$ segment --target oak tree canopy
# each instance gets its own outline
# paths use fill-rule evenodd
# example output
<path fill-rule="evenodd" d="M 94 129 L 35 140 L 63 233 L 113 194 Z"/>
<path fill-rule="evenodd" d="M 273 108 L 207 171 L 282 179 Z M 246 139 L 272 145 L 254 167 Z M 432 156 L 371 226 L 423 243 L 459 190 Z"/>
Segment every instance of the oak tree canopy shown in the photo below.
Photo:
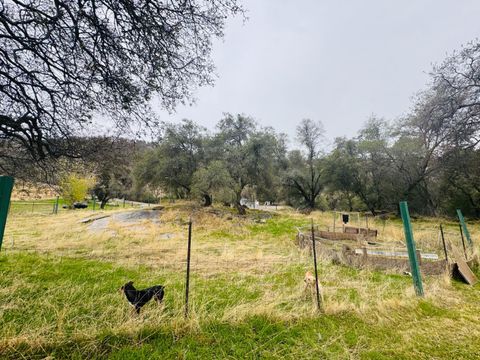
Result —
<path fill-rule="evenodd" d="M 70 139 L 92 128 L 92 115 L 99 114 L 111 118 L 117 129 L 127 128 L 134 123 L 146 126 L 155 124 L 154 119 L 148 116 L 148 103 L 154 95 L 159 95 L 159 101 L 164 108 L 171 109 L 179 102 L 190 99 L 192 88 L 212 83 L 213 64 L 210 56 L 213 37 L 222 37 L 226 18 L 244 11 L 234 0 L 23 0 L 0 0 L 0 135 L 2 156 L 8 153 L 7 148 L 25 150 L 36 161 L 49 156 L 76 155 L 75 147 L 71 145 Z"/>

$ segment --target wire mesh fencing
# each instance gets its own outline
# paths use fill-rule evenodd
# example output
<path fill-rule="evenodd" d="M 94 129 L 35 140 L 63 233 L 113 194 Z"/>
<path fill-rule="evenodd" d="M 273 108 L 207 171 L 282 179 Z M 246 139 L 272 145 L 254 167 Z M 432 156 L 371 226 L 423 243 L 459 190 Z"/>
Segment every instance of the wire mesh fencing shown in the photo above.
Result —
<path fill-rule="evenodd" d="M 37 214 L 54 214 L 56 210 L 56 204 L 55 200 L 51 201 L 12 201 L 10 204 L 9 214 L 12 215 Z"/>
<path fill-rule="evenodd" d="M 46 200 L 34 200 L 28 201 L 24 200 L 20 201 L 11 201 L 9 211 L 9 215 L 18 215 L 35 214 L 52 215 L 67 211 L 72 210 L 72 206 L 67 205 L 62 199 L 57 200 L 55 199 L 50 199 Z M 136 209 L 153 207 L 156 204 L 138 202 L 122 199 L 113 199 L 102 205 L 98 200 L 90 200 L 83 202 L 81 208 L 75 208 L 74 210 L 91 210 L 95 211 L 106 210 Z"/>

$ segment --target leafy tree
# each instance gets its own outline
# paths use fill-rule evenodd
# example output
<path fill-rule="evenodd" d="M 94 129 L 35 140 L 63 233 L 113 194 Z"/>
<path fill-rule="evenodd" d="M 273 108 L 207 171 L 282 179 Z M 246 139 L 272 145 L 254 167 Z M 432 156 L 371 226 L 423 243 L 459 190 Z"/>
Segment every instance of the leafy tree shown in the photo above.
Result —
<path fill-rule="evenodd" d="M 354 199 L 356 195 L 360 191 L 359 174 L 359 162 L 356 157 L 357 147 L 356 141 L 343 138 L 337 138 L 335 142 L 336 145 L 334 149 L 325 159 L 323 163 L 324 170 L 323 175 L 323 179 L 327 186 L 327 192 L 336 203 L 340 201 L 342 197 L 347 201 L 349 211 L 354 211 Z M 330 207 L 335 209 L 335 206 L 332 207 L 332 200 Z M 339 194 L 344 195 L 339 197 Z"/>
<path fill-rule="evenodd" d="M 134 161 L 145 148 L 147 146 L 142 142 L 123 138 L 105 137 L 92 137 L 87 139 L 77 140 L 78 145 L 92 149 L 84 154 L 83 158 L 79 160 L 85 169 L 86 167 L 95 177 L 95 183 L 92 188 L 92 193 L 97 197 L 100 202 L 100 206 L 102 210 L 111 198 L 124 197 L 130 194 L 133 183 L 132 172 Z M 72 166 L 72 160 L 68 163 Z"/>
<path fill-rule="evenodd" d="M 165 123 L 163 126 L 163 133 L 156 148 L 147 152 L 137 165 L 135 171 L 135 176 L 138 183 L 142 186 L 148 185 L 154 188 L 160 187 L 175 194 L 179 198 L 184 198 L 189 196 L 191 191 L 193 174 L 199 169 L 204 157 L 203 143 L 206 136 L 205 129 L 197 125 L 193 121 L 187 120 L 183 120 L 180 124 L 171 124 Z"/>
<path fill-rule="evenodd" d="M 247 151 L 247 143 L 249 139 L 256 130 L 256 124 L 253 119 L 242 115 L 234 116 L 230 114 L 225 114 L 225 116 L 217 125 L 218 132 L 213 143 L 217 148 L 217 153 L 222 161 L 226 164 L 227 170 L 231 178 L 233 179 L 232 190 L 234 194 L 234 203 L 237 209 L 240 214 L 245 214 L 245 210 L 240 203 L 242 191 L 248 184 L 252 182 L 249 164 L 249 159 Z"/>
<path fill-rule="evenodd" d="M 212 205 L 212 197 L 222 202 L 231 202 L 235 195 L 232 190 L 234 183 L 224 163 L 217 160 L 218 161 L 213 161 L 206 166 L 199 169 L 193 174 L 192 188 L 195 195 L 203 198 L 204 206 L 208 206 Z"/>
<path fill-rule="evenodd" d="M 286 155 L 286 135 L 282 134 L 278 134 L 271 128 L 265 128 L 253 134 L 249 140 L 247 145 L 248 161 L 251 165 L 251 177 L 257 198 L 263 201 L 277 201 L 281 197 L 282 177 L 288 166 Z"/>
<path fill-rule="evenodd" d="M 316 208 L 316 201 L 322 190 L 324 185 L 322 181 L 321 166 L 321 146 L 323 139 L 324 128 L 321 122 L 315 122 L 310 119 L 304 119 L 297 127 L 297 140 L 304 147 L 304 152 L 297 152 L 291 153 L 291 169 L 285 176 L 285 184 L 288 188 L 291 194 L 302 199 L 305 206 L 310 209 Z"/>
<path fill-rule="evenodd" d="M 438 191 L 441 195 L 441 201 L 445 213 L 450 215 L 455 213 L 455 209 L 460 208 L 465 214 L 479 218 L 480 216 L 480 151 L 476 149 L 467 148 L 469 149 L 457 149 L 449 153 L 448 157 L 443 157 L 443 171 L 438 180 L 440 187 Z"/>
<path fill-rule="evenodd" d="M 373 215 L 376 215 L 377 210 L 387 208 L 392 209 L 396 209 L 395 199 L 392 202 L 392 167 L 391 160 L 387 154 L 389 135 L 388 124 L 382 119 L 373 117 L 368 120 L 366 124 L 359 134 L 356 151 L 357 151 L 358 161 L 356 165 L 356 182 L 355 193 L 362 200 Z"/>
<path fill-rule="evenodd" d="M 118 171 L 111 171 L 106 170 L 97 175 L 97 180 L 92 190 L 94 194 L 99 200 L 101 209 L 104 209 L 109 200 L 113 198 L 120 197 L 124 197 L 128 191 L 131 186 L 131 180 L 127 173 L 123 173 Z"/>
<path fill-rule="evenodd" d="M 64 200 L 68 205 L 71 208 L 75 202 L 80 202 L 85 200 L 87 194 L 93 183 L 92 178 L 83 177 L 77 174 L 72 173 L 72 174 L 67 175 L 62 179 L 60 184 L 61 188 L 61 193 Z"/>
<path fill-rule="evenodd" d="M 396 209 L 393 185 L 395 180 L 391 159 L 388 155 L 388 148 L 389 132 L 387 123 L 381 119 L 371 117 L 360 132 L 358 138 L 350 140 L 337 139 L 336 147 L 326 160 L 324 170 L 325 180 L 332 189 L 355 195 L 360 199 L 371 213 L 375 216 L 379 209 Z"/>
<path fill-rule="evenodd" d="M 282 150 L 282 137 L 277 135 L 272 129 L 258 129 L 254 120 L 243 115 L 234 116 L 227 113 L 217 126 L 218 132 L 211 144 L 218 149 L 213 152 L 226 166 L 227 171 L 234 182 L 232 188 L 234 195 L 234 203 L 240 214 L 244 214 L 245 210 L 240 203 L 242 193 L 247 186 L 254 186 L 263 190 L 273 183 L 272 177 L 274 176 L 273 165 L 276 158 L 280 158 L 279 154 Z"/>

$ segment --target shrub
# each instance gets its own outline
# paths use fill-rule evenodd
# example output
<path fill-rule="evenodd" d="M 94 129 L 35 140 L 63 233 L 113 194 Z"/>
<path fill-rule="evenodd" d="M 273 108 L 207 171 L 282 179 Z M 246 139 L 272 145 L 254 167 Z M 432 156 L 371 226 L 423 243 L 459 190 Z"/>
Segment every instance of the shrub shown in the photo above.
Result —
<path fill-rule="evenodd" d="M 69 174 L 62 179 L 60 184 L 62 196 L 66 204 L 71 208 L 75 202 L 84 201 L 87 195 L 89 190 L 93 185 L 93 179 L 87 177 L 83 177 L 77 174 Z"/>

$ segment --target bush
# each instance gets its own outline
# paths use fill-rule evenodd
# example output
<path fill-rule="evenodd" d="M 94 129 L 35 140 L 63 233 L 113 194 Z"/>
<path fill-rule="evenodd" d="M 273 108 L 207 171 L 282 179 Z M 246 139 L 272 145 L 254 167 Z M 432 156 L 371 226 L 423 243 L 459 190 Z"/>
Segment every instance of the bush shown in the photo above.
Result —
<path fill-rule="evenodd" d="M 93 179 L 81 176 L 77 174 L 69 174 L 63 178 L 60 184 L 61 188 L 62 196 L 66 204 L 72 209 L 74 203 L 84 201 L 87 195 L 89 190 L 93 185 Z"/>

